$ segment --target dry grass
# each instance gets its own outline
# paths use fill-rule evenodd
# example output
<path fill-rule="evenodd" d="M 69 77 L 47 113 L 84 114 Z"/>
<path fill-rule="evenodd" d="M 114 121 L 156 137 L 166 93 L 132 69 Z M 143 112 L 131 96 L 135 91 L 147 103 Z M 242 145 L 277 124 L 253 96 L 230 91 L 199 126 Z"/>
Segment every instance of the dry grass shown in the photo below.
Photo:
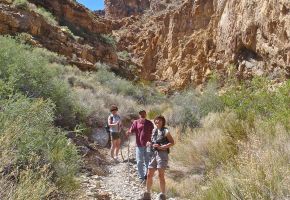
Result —
<path fill-rule="evenodd" d="M 169 195 L 177 196 L 182 199 L 215 199 L 219 200 L 230 199 L 288 199 L 290 196 L 289 184 L 290 186 L 290 171 L 289 167 L 290 159 L 290 139 L 289 132 L 282 126 L 278 125 L 271 129 L 260 125 L 261 121 L 258 120 L 251 123 L 252 129 L 246 124 L 236 127 L 238 121 L 234 114 L 225 112 L 220 114 L 212 114 L 205 118 L 203 122 L 204 127 L 194 131 L 187 130 L 185 136 L 181 137 L 172 151 L 171 156 L 173 163 L 173 169 L 168 170 L 167 187 Z M 182 165 L 183 168 L 177 167 Z"/>
<path fill-rule="evenodd" d="M 119 112 L 121 116 L 127 116 L 133 113 L 137 113 L 140 107 L 136 100 L 128 96 L 120 94 L 114 92 L 109 88 L 98 81 L 96 77 L 97 75 L 93 73 L 87 73 L 81 72 L 77 69 L 66 67 L 65 70 L 65 77 L 71 84 L 72 89 L 76 95 L 76 100 L 80 103 L 82 107 L 86 108 L 86 115 L 94 125 L 95 126 L 103 126 L 109 114 L 110 114 L 109 109 L 112 104 L 116 104 L 119 108 Z"/>
<path fill-rule="evenodd" d="M 13 196 L 14 191 L 15 189 L 13 185 L 10 181 L 3 177 L 0 177 L 0 199 L 8 199 Z"/>

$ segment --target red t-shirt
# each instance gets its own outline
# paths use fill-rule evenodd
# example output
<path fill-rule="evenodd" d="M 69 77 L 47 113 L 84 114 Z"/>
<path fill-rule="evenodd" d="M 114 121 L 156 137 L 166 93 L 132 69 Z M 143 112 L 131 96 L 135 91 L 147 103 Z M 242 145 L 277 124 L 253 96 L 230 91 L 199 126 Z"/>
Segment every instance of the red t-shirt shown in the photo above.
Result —
<path fill-rule="evenodd" d="M 136 135 L 136 143 L 138 147 L 145 147 L 147 142 L 150 141 L 151 141 L 151 137 L 153 129 L 154 129 L 154 125 L 153 124 L 150 120 L 144 119 L 140 118 L 142 119 L 135 120 L 132 125 L 129 132 L 137 134 Z"/>

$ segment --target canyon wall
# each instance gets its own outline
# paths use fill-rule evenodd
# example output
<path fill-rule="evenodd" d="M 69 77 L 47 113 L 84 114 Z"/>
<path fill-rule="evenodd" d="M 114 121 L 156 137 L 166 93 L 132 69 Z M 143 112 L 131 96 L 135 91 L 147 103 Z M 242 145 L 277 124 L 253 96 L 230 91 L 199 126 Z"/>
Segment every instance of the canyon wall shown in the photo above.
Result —
<path fill-rule="evenodd" d="M 170 87 L 177 88 L 183 88 L 187 85 L 192 85 L 196 86 L 205 82 L 214 71 L 222 75 L 227 75 L 232 65 L 237 69 L 237 76 L 243 79 L 252 77 L 254 75 L 266 75 L 278 81 L 290 77 L 290 4 L 289 0 L 254 0 L 250 1 L 244 0 L 239 1 L 231 0 L 187 0 L 185 1 L 171 2 L 170 6 L 161 11 L 156 11 L 149 9 L 142 15 L 132 23 L 125 24 L 122 28 L 115 32 L 120 49 L 125 49 L 135 57 L 132 59 L 142 67 L 140 76 L 145 79 L 166 81 L 170 83 Z M 129 18 L 124 18 L 123 21 L 130 20 Z"/>

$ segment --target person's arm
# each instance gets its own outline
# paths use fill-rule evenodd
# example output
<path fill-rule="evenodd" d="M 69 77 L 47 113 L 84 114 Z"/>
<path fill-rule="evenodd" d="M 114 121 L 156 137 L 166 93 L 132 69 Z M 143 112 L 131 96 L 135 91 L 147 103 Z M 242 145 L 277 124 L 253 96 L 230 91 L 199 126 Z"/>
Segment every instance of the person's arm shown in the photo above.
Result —
<path fill-rule="evenodd" d="M 108 118 L 108 124 L 110 127 L 118 125 L 119 121 L 118 121 L 115 123 L 113 123 L 113 118 L 114 117 L 110 116 Z"/>
<path fill-rule="evenodd" d="M 174 140 L 169 131 L 166 135 L 166 136 L 168 140 L 170 142 L 164 145 L 159 146 L 158 149 L 163 150 L 165 150 L 169 148 L 175 144 Z"/>
<path fill-rule="evenodd" d="M 151 123 L 152 127 L 151 126 L 152 129 L 150 137 L 150 139 L 146 144 L 146 146 L 152 146 L 152 135 L 153 135 L 155 131 L 153 123 Z"/>
<path fill-rule="evenodd" d="M 152 141 L 152 135 L 153 135 L 155 131 L 154 126 L 154 125 L 150 120 L 150 131 L 151 129 L 150 133 L 151 133 L 150 137 L 150 141 L 148 142 L 152 143 L 151 139 Z"/>
<path fill-rule="evenodd" d="M 136 121 L 133 121 L 133 122 L 130 128 L 126 133 L 127 136 L 130 134 L 135 132 L 136 126 Z"/>

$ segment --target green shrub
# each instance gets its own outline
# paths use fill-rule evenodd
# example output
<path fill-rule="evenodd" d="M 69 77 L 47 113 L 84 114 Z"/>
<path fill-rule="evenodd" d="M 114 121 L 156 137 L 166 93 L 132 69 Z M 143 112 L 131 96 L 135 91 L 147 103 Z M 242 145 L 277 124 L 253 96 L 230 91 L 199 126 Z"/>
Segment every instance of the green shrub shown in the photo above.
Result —
<path fill-rule="evenodd" d="M 53 15 L 48 11 L 45 8 L 41 7 L 37 7 L 34 11 L 39 14 L 42 15 L 47 22 L 52 25 L 58 25 L 58 23 Z"/>
<path fill-rule="evenodd" d="M 49 178 L 50 180 L 50 177 L 48 173 L 42 173 L 34 171 L 30 169 L 20 172 L 18 184 L 13 193 L 14 194 L 9 197 L 13 199 L 18 200 L 26 199 L 37 200 L 49 197 L 49 195 L 56 191 L 57 189 L 54 185 L 50 183 Z M 44 171 L 46 169 L 40 169 Z"/>
<path fill-rule="evenodd" d="M 131 97 L 139 103 L 145 105 L 157 103 L 159 103 L 165 100 L 165 97 L 154 89 L 151 88 L 147 86 L 143 86 L 135 84 L 131 82 L 121 78 L 117 76 L 113 73 L 107 70 L 108 67 L 99 63 L 97 66 L 98 70 L 95 75 L 95 79 L 101 84 L 109 88 L 112 92 L 112 93 L 119 94 L 125 96 Z"/>
<path fill-rule="evenodd" d="M 17 8 L 24 9 L 24 10 L 28 9 L 29 6 L 27 5 L 29 4 L 27 0 L 13 0 L 13 6 L 14 4 Z"/>
<path fill-rule="evenodd" d="M 61 26 L 61 29 L 66 32 L 70 34 L 75 40 L 77 40 L 81 37 L 75 35 L 71 30 L 69 27 L 65 26 Z"/>
<path fill-rule="evenodd" d="M 216 87 L 212 84 L 208 84 L 203 93 L 199 93 L 196 91 L 190 89 L 176 94 L 171 97 L 172 107 L 171 113 L 168 113 L 168 121 L 170 125 L 177 126 L 182 126 L 183 131 L 188 127 L 192 128 L 200 126 L 200 120 L 211 112 L 219 112 L 223 111 L 224 107 L 222 100 L 218 94 Z"/>
<path fill-rule="evenodd" d="M 33 49 L 29 46 L 17 43 L 16 41 L 9 37 L 0 37 L 0 79 L 5 83 L 13 83 L 13 87 L 16 91 L 20 91 L 28 96 L 32 98 L 37 98 L 41 97 L 46 98 L 50 98 L 56 105 L 56 121 L 61 125 L 65 127 L 74 127 L 77 122 L 77 117 L 82 117 L 82 109 L 74 100 L 74 96 L 70 90 L 68 83 L 62 80 L 63 66 L 51 62 L 59 59 L 56 55 L 42 49 Z"/>
<path fill-rule="evenodd" d="M 6 176 L 14 176 L 19 182 L 15 183 L 15 195 L 14 199 L 26 199 L 29 197 L 36 199 L 46 198 L 51 192 L 61 192 L 70 193 L 75 191 L 78 185 L 75 179 L 79 164 L 80 157 L 79 157 L 75 146 L 68 143 L 64 133 L 53 126 L 55 105 L 49 100 L 44 100 L 40 98 L 31 100 L 17 93 L 8 99 L 0 99 L 1 106 L 0 119 L 0 140 L 1 158 L 0 169 L 9 169 Z"/>
<path fill-rule="evenodd" d="M 217 83 L 213 80 L 208 83 L 204 91 L 200 97 L 198 102 L 199 112 L 201 117 L 204 117 L 208 115 L 209 113 L 214 112 L 222 112 L 224 109 L 224 104 L 221 97 L 218 94 L 218 87 Z"/>
<path fill-rule="evenodd" d="M 114 37 L 115 36 L 113 36 L 109 34 L 101 34 L 100 37 L 101 41 L 113 47 L 114 48 L 116 48 L 116 43 L 117 43 Z"/>
<path fill-rule="evenodd" d="M 75 101 L 79 102 L 80 106 L 85 108 L 85 116 L 87 116 L 86 123 L 91 124 L 90 126 L 96 127 L 97 126 L 103 126 L 109 114 L 109 109 L 112 104 L 117 104 L 119 108 L 120 114 L 126 118 L 128 116 L 138 112 L 140 105 L 131 97 L 120 94 L 113 92 L 107 84 L 100 83 L 97 76 L 95 72 L 83 72 L 76 68 L 65 66 L 64 69 L 65 77 L 71 85 L 71 89 L 76 95 Z"/>
<path fill-rule="evenodd" d="M 233 87 L 225 93 L 222 97 L 225 104 L 228 107 L 235 110 L 238 115 L 240 119 L 252 121 L 258 116 L 265 120 L 266 123 L 271 122 L 269 123 L 275 124 L 278 122 L 282 122 L 286 127 L 290 128 L 289 126 L 290 112 L 289 108 L 290 100 L 289 94 L 290 88 L 290 81 L 288 81 L 280 87 L 275 89 L 271 89 L 271 83 L 268 79 L 261 77 L 255 77 L 252 81 L 243 83 L 242 85 Z"/>
<path fill-rule="evenodd" d="M 118 57 L 124 60 L 128 60 L 130 57 L 129 53 L 127 51 L 123 51 L 121 52 L 117 52 Z"/>

